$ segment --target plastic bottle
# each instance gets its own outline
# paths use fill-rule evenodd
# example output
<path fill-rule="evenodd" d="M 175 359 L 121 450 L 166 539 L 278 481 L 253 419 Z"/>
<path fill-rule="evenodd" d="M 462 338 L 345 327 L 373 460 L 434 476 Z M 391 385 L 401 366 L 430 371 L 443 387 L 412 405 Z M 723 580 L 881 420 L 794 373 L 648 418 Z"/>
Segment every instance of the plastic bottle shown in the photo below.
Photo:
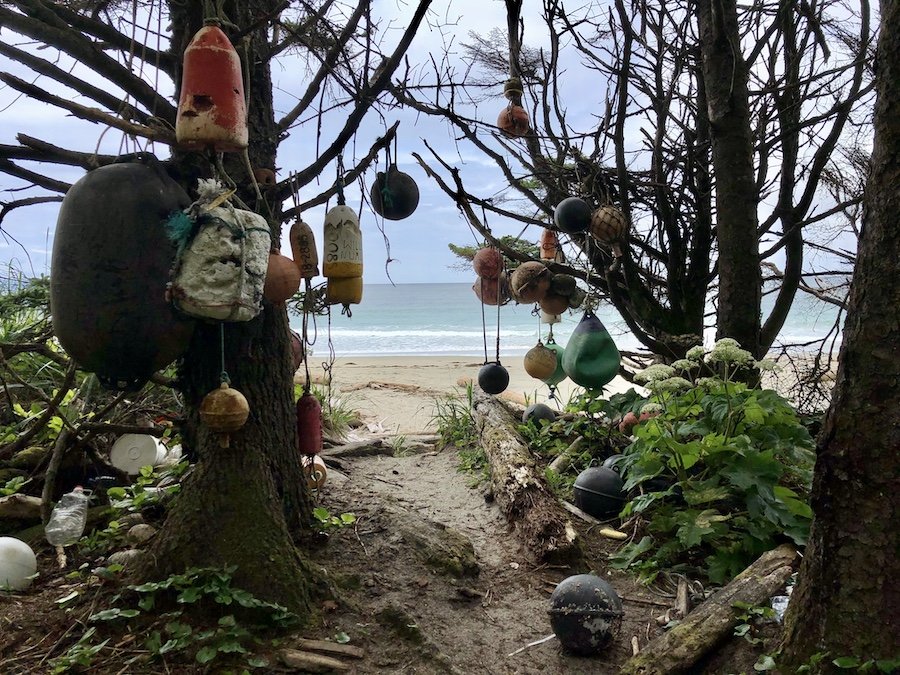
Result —
<path fill-rule="evenodd" d="M 45 537 L 52 546 L 67 546 L 75 543 L 80 539 L 85 529 L 89 496 L 81 486 L 76 486 L 73 491 L 63 495 L 53 509 L 49 520 L 45 528 Z"/>

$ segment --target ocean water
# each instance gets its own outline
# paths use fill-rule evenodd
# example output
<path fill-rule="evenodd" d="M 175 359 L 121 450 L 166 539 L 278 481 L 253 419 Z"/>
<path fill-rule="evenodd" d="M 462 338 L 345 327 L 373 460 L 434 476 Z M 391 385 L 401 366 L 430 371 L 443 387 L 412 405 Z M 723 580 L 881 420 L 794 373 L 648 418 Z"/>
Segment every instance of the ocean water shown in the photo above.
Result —
<path fill-rule="evenodd" d="M 495 358 L 498 329 L 498 311 L 496 307 L 483 306 L 472 290 L 470 283 L 442 283 L 438 284 L 370 284 L 365 286 L 361 304 L 351 306 L 352 317 L 342 316 L 338 307 L 332 307 L 330 330 L 326 317 L 317 317 L 309 329 L 310 337 L 316 337 L 312 349 L 314 354 L 327 355 L 329 336 L 336 356 L 446 355 L 487 356 L 489 361 Z M 546 341 L 550 327 L 540 323 L 531 306 L 517 305 L 511 302 L 499 309 L 500 358 L 522 355 L 537 343 L 538 337 Z M 833 324 L 837 311 L 831 306 L 799 298 L 780 336 L 786 342 L 807 342 L 825 335 Z M 602 304 L 596 312 L 621 351 L 636 350 L 641 346 L 610 304 Z M 554 340 L 564 346 L 582 315 L 582 311 L 570 311 L 553 328 Z M 301 317 L 291 315 L 291 327 L 300 331 Z"/>

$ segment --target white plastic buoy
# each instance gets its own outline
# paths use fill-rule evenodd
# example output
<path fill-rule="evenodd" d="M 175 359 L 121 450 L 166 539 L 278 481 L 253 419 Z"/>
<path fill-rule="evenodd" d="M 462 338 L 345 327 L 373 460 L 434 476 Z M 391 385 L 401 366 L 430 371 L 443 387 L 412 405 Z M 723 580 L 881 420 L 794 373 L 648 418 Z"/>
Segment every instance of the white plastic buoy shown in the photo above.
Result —
<path fill-rule="evenodd" d="M 123 434 L 113 445 L 110 451 L 110 463 L 118 469 L 130 475 L 138 475 L 142 466 L 158 466 L 165 460 L 167 452 L 165 447 L 156 437 L 146 434 Z"/>
<path fill-rule="evenodd" d="M 16 591 L 24 591 L 31 585 L 33 578 L 37 571 L 37 563 L 35 554 L 29 545 L 18 539 L 11 537 L 0 537 L 0 590 L 5 589 Z"/>

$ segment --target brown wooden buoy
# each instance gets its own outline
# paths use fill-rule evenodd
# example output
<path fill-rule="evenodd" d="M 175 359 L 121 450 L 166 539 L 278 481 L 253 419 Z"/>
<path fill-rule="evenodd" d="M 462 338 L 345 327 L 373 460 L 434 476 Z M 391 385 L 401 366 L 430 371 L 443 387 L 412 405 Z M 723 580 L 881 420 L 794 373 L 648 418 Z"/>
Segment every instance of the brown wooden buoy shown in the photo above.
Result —
<path fill-rule="evenodd" d="M 565 296 L 556 293 L 548 292 L 539 300 L 539 305 L 541 309 L 548 314 L 556 315 L 560 315 L 569 308 L 569 298 Z"/>
<path fill-rule="evenodd" d="M 527 134 L 530 129 L 529 117 L 526 110 L 522 106 L 510 103 L 507 107 L 502 110 L 498 117 L 497 124 L 498 128 L 507 136 L 512 137 L 521 137 Z"/>
<path fill-rule="evenodd" d="M 301 272 L 291 259 L 277 252 L 270 252 L 263 292 L 264 297 L 273 304 L 283 303 L 292 297 L 299 289 L 301 282 Z"/>
<path fill-rule="evenodd" d="M 229 386 L 227 382 L 222 382 L 219 387 L 206 395 L 201 403 L 199 411 L 201 420 L 211 431 L 219 436 L 219 443 L 221 447 L 227 447 L 231 444 L 229 434 L 242 428 L 249 417 L 249 405 L 247 400 L 241 392 Z"/>
<path fill-rule="evenodd" d="M 532 377 L 542 381 L 551 376 L 555 371 L 557 367 L 557 355 L 553 350 L 549 349 L 539 340 L 536 346 L 532 347 L 526 354 L 524 358 L 524 367 L 527 373 Z"/>
<path fill-rule="evenodd" d="M 520 264 L 513 272 L 511 279 L 511 289 L 513 297 L 519 302 L 524 304 L 540 302 L 549 289 L 551 275 L 548 269 L 543 263 L 536 261 L 529 261 Z"/>

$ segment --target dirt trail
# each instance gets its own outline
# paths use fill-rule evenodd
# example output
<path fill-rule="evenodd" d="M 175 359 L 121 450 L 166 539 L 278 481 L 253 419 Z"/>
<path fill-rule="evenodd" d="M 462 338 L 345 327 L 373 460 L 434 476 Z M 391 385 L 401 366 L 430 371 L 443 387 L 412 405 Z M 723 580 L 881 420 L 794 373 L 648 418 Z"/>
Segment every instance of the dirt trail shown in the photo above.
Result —
<path fill-rule="evenodd" d="M 470 488 L 471 476 L 458 472 L 456 452 L 449 450 L 404 457 L 369 457 L 342 461 L 345 477 L 332 470 L 320 501 L 332 513 L 351 511 L 359 517 L 355 530 L 340 531 L 322 552 L 338 566 L 345 606 L 357 609 L 325 618 L 331 628 L 343 631 L 372 653 L 372 663 L 361 666 L 358 672 L 429 673 L 433 672 L 504 673 L 616 673 L 620 662 L 630 655 L 631 624 L 627 621 L 611 648 L 598 657 L 580 658 L 564 654 L 555 638 L 513 655 L 518 649 L 552 634 L 548 618 L 549 596 L 556 584 L 569 575 L 589 570 L 534 565 L 512 533 L 500 511 L 483 499 L 484 487 Z M 382 510 L 386 502 L 460 532 L 472 543 L 480 569 L 478 576 L 458 579 L 424 565 Z M 385 626 L 384 614 L 407 615 L 421 633 L 422 644 L 393 635 L 377 637 Z M 616 578 L 614 584 L 618 589 L 624 580 Z M 647 613 L 640 607 L 641 621 Z M 352 588 L 358 576 L 359 588 Z"/>

